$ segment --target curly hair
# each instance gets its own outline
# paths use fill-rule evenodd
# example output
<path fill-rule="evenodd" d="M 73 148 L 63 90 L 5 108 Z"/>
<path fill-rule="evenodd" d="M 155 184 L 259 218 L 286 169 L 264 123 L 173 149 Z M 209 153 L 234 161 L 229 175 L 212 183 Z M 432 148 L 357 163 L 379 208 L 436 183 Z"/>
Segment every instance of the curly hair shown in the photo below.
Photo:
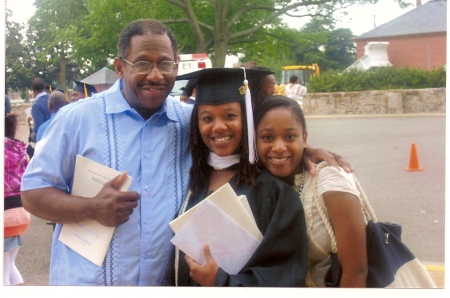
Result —
<path fill-rule="evenodd" d="M 133 21 L 129 24 L 121 31 L 118 42 L 117 46 L 118 52 L 118 57 L 122 58 L 126 58 L 130 51 L 131 43 L 133 37 L 139 35 L 141 36 L 147 33 L 150 33 L 156 35 L 163 35 L 167 34 L 170 40 L 172 45 L 172 49 L 174 53 L 174 61 L 177 62 L 178 60 L 178 48 L 177 41 L 172 31 L 161 22 L 156 20 L 150 19 L 141 19 Z"/>
<path fill-rule="evenodd" d="M 190 136 L 189 140 L 191 153 L 193 162 L 190 171 L 190 189 L 194 195 L 203 189 L 208 186 L 212 169 L 207 162 L 210 150 L 204 143 L 201 136 L 198 121 L 198 105 L 195 104 L 190 121 Z M 241 101 L 242 121 L 242 127 L 243 131 L 240 146 L 241 150 L 239 167 L 238 172 L 238 185 L 247 185 L 256 183 L 256 177 L 259 171 L 257 167 L 249 162 L 249 149 L 245 108 L 245 103 Z"/>
<path fill-rule="evenodd" d="M 18 128 L 18 115 L 12 113 L 5 116 L 5 137 L 7 137 L 11 139 L 14 139 Z"/>

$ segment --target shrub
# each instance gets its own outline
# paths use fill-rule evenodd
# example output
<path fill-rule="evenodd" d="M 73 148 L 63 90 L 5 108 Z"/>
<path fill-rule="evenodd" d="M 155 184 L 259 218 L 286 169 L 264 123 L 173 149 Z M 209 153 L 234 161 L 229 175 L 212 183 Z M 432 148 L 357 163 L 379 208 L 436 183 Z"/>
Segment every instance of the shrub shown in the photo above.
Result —
<path fill-rule="evenodd" d="M 308 93 L 329 92 L 341 92 L 358 91 L 377 90 L 400 89 L 411 89 L 434 88 L 446 87 L 446 72 L 443 68 L 429 71 L 420 69 L 406 68 L 380 67 L 365 71 L 353 69 L 345 72 L 328 71 L 312 78 L 308 85 Z"/>

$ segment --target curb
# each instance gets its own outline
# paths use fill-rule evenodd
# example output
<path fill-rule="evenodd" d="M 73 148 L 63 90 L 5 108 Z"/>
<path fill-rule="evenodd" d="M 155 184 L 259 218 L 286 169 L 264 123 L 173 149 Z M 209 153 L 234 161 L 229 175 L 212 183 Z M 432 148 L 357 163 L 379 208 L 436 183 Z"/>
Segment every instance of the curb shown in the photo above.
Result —
<path fill-rule="evenodd" d="M 305 114 L 305 118 L 308 119 L 334 118 L 387 118 L 385 117 L 392 118 L 401 118 L 424 117 L 446 117 L 446 113 L 409 113 L 407 114 L 338 114 L 316 115 L 312 115 Z"/>
<path fill-rule="evenodd" d="M 424 267 L 426 268 L 434 282 L 435 282 L 437 288 L 444 288 L 445 284 L 445 266 L 440 264 L 434 264 L 430 263 L 428 264 L 423 263 Z"/>

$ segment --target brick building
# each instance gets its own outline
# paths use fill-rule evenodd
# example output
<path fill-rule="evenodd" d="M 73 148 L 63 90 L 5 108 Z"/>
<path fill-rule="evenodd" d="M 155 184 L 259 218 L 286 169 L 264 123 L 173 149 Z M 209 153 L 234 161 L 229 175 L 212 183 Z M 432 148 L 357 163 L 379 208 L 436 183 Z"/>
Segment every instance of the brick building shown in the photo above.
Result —
<path fill-rule="evenodd" d="M 417 0 L 417 7 L 409 12 L 366 33 L 354 39 L 357 46 L 356 53 L 356 60 L 360 59 L 364 54 L 364 46 L 369 42 L 389 42 L 387 49 L 390 62 L 396 67 L 409 67 L 430 70 L 446 66 L 446 54 L 447 26 L 446 22 L 447 10 L 447 4 L 446 0 L 433 0 L 421 5 L 420 0 Z"/>

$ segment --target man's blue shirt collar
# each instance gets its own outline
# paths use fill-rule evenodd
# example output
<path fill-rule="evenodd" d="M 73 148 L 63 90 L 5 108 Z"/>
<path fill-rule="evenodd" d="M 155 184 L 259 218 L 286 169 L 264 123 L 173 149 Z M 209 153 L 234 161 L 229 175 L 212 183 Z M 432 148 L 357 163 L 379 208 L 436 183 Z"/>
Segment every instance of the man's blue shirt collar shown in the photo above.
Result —
<path fill-rule="evenodd" d="M 123 85 L 122 80 L 118 79 L 105 93 L 106 99 L 106 113 L 121 113 L 132 109 L 120 91 Z M 168 96 L 159 110 L 154 113 L 160 116 L 166 114 L 168 119 L 172 121 L 178 121 L 172 101 L 176 99 L 171 99 Z M 114 93 L 119 90 L 120 96 L 114 95 L 116 96 L 108 96 L 108 93 Z"/>

